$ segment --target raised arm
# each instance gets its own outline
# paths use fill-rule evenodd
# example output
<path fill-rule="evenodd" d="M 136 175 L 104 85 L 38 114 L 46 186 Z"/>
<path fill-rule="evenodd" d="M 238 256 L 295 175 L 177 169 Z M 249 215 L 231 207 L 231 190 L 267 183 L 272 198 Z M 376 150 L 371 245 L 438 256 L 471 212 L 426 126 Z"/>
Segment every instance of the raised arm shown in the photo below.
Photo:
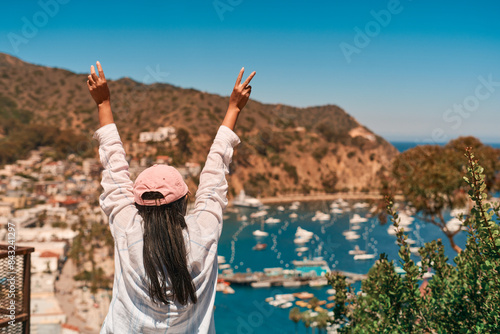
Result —
<path fill-rule="evenodd" d="M 253 71 L 242 85 L 241 82 L 244 72 L 244 68 L 242 68 L 238 76 L 232 93 L 230 97 L 229 106 L 222 124 L 232 130 L 234 130 L 239 114 L 246 104 L 248 100 L 251 93 L 252 86 L 248 85 L 257 72 Z"/>
<path fill-rule="evenodd" d="M 256 72 L 252 73 L 242 85 L 241 81 L 244 71 L 243 67 L 238 76 L 235 86 L 231 95 L 227 112 L 221 127 L 220 127 L 212 145 L 202 172 L 200 176 L 200 182 L 196 197 L 195 208 L 193 214 L 189 219 L 196 217 L 200 223 L 200 227 L 206 237 L 216 236 L 217 240 L 222 229 L 223 211 L 227 205 L 227 194 L 228 184 L 225 177 L 228 172 L 233 153 L 233 149 L 240 141 L 238 137 L 233 131 L 239 114 L 246 104 L 249 98 L 251 91 L 251 86 L 248 85 Z"/>
<path fill-rule="evenodd" d="M 98 108 L 100 126 L 102 127 L 108 124 L 114 123 L 110 102 L 110 93 L 102 67 L 99 61 L 96 63 L 99 75 L 96 74 L 95 69 L 93 65 L 91 67 L 91 73 L 88 77 L 87 84 L 89 91 L 92 97 L 96 103 Z"/>
<path fill-rule="evenodd" d="M 87 85 L 90 93 L 98 108 L 100 127 L 93 136 L 99 141 L 99 152 L 100 160 L 104 168 L 102 175 L 102 179 L 101 184 L 103 188 L 103 192 L 100 197 L 100 204 L 102 209 L 109 218 L 111 233 L 115 237 L 117 233 L 123 234 L 129 224 L 135 212 L 134 201 L 132 190 L 133 184 L 128 170 L 129 166 L 125 156 L 125 152 L 117 129 L 114 123 L 110 103 L 110 92 L 100 63 L 96 62 L 99 75 L 96 74 L 94 66 L 91 66 L 91 73 L 88 77 Z"/>

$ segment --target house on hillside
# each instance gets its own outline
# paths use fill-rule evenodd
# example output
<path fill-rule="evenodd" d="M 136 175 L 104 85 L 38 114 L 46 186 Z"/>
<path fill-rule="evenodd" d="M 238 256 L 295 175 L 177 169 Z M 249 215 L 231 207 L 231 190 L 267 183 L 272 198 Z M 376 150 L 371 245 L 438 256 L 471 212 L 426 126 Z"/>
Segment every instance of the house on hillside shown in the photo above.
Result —
<path fill-rule="evenodd" d="M 147 142 L 151 142 L 172 141 L 176 139 L 176 131 L 174 127 L 160 127 L 154 132 L 141 132 L 139 136 L 139 142 L 143 143 Z"/>

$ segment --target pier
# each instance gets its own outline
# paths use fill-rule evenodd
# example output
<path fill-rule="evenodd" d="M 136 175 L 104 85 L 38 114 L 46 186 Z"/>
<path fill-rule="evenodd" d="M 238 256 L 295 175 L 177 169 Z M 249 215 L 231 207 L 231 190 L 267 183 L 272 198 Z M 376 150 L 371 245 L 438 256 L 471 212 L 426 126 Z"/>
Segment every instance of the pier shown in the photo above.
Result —
<path fill-rule="evenodd" d="M 256 288 L 261 287 L 281 286 L 286 287 L 294 287 L 306 285 L 315 286 L 322 286 L 327 285 L 326 278 L 322 276 L 320 277 L 312 275 L 306 275 L 300 276 L 296 274 L 288 273 L 283 273 L 275 275 L 263 272 L 250 272 L 246 273 L 224 273 L 219 275 L 219 278 L 222 279 L 231 284 L 238 285 L 249 285 Z M 344 276 L 349 280 L 353 282 L 360 281 L 368 277 L 366 274 L 359 274 L 343 271 L 338 271 L 336 270 L 331 272 L 338 273 Z"/>

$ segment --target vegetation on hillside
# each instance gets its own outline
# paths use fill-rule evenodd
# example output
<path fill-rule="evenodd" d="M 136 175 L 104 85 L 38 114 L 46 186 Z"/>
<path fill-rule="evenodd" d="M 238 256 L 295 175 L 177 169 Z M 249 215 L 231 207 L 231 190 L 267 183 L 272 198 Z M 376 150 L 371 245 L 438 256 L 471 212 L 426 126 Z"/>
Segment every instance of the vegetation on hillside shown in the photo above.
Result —
<path fill-rule="evenodd" d="M 248 186 L 248 194 L 264 196 L 291 193 L 358 191 L 362 189 L 377 190 L 378 184 L 377 170 L 391 161 L 397 153 L 395 148 L 378 136 L 373 135 L 373 141 L 361 136 L 350 136 L 350 129 L 361 127 L 356 120 L 339 107 L 333 105 L 305 108 L 296 108 L 291 106 L 262 104 L 256 101 L 251 101 L 239 119 L 236 131 L 242 141 L 236 151 L 231 169 L 231 186 L 230 193 L 237 193 Z M 95 107 L 86 89 L 86 75 L 73 73 L 61 69 L 36 66 L 4 54 L 0 54 L 0 128 L 0 165 L 24 157 L 30 149 L 43 145 L 55 147 L 55 156 L 62 157 L 69 152 L 84 155 L 97 153 L 90 137 L 99 125 Z M 141 131 L 155 131 L 158 127 L 172 126 L 179 130 L 178 137 L 181 141 L 176 145 L 163 145 L 156 143 L 141 143 L 132 154 L 154 161 L 157 155 L 169 155 L 177 165 L 189 161 L 203 164 L 213 139 L 227 109 L 228 98 L 189 89 L 184 89 L 167 84 L 156 84 L 148 85 L 126 78 L 109 82 L 115 121 L 125 144 L 137 143 Z M 339 177 L 335 183 L 333 172 Z"/>

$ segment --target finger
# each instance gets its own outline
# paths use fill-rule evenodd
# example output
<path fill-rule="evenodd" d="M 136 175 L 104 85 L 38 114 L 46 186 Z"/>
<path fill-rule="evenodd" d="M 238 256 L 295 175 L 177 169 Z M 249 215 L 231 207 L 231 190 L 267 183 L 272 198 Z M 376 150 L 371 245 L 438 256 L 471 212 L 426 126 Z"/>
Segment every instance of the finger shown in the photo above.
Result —
<path fill-rule="evenodd" d="M 95 85 L 95 82 L 92 76 L 93 75 L 88 75 L 88 81 L 89 81 L 91 85 Z"/>
<path fill-rule="evenodd" d="M 243 78 L 244 71 L 244 67 L 241 68 L 243 69 L 241 69 L 237 78 L 235 86 L 238 86 L 241 82 L 242 76 Z"/>
<path fill-rule="evenodd" d="M 91 75 L 94 81 L 96 82 L 98 81 L 98 77 L 95 71 L 95 69 L 93 65 L 91 67 Z"/>
<path fill-rule="evenodd" d="M 245 86 L 247 86 L 255 75 L 256 74 L 255 70 L 254 73 L 253 71 L 245 81 L 243 84 Z"/>
<path fill-rule="evenodd" d="M 87 83 L 86 81 L 89 90 L 92 90 L 93 88 L 89 80 L 87 80 Z"/>
<path fill-rule="evenodd" d="M 101 65 L 99 61 L 96 62 L 99 75 L 100 78 L 105 79 L 104 73 Z"/>

